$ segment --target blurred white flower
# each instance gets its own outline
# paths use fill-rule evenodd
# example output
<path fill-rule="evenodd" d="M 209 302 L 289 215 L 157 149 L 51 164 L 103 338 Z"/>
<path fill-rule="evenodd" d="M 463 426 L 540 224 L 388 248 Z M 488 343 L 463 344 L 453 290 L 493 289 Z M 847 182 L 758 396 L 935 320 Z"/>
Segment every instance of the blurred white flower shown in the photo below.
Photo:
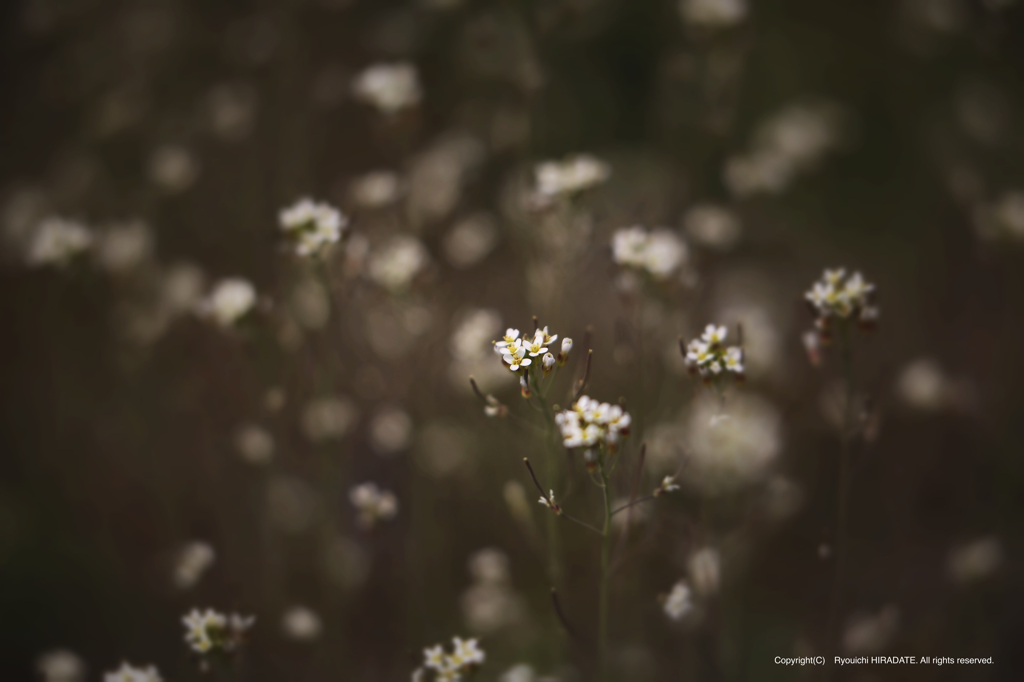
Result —
<path fill-rule="evenodd" d="M 209 295 L 197 304 L 197 311 L 200 316 L 211 319 L 222 327 L 229 327 L 233 325 L 249 312 L 256 305 L 256 291 L 253 285 L 247 280 L 240 278 L 226 278 L 216 283 Z"/>
<path fill-rule="evenodd" d="M 346 397 L 326 397 L 310 401 L 304 408 L 302 416 L 302 426 L 304 434 L 312 441 L 319 442 L 344 437 L 355 423 L 358 416 L 358 411 L 354 403 Z"/>
<path fill-rule="evenodd" d="M 392 492 L 379 489 L 375 483 L 369 482 L 352 487 L 349 492 L 349 500 L 359 512 L 359 524 L 365 528 L 370 528 L 379 520 L 390 520 L 398 514 L 398 502 L 396 497 Z"/>
<path fill-rule="evenodd" d="M 70 650 L 58 649 L 46 652 L 39 656 L 36 662 L 36 669 L 42 678 L 44 682 L 83 682 L 85 675 L 85 663 L 80 657 Z"/>
<path fill-rule="evenodd" d="M 786 189 L 797 175 L 814 169 L 824 155 L 836 148 L 840 142 L 843 113 L 838 107 L 826 103 L 790 105 L 765 120 L 757 130 L 752 148 L 747 154 L 733 157 L 726 163 L 725 182 L 734 195 L 744 197 L 760 193 L 778 193 Z"/>
<path fill-rule="evenodd" d="M 337 209 L 326 203 L 314 201 L 308 198 L 303 198 L 293 205 L 281 210 L 279 214 L 279 226 L 294 243 L 296 253 L 300 256 L 313 256 L 321 254 L 332 245 L 341 239 L 342 231 L 348 226 L 348 219 Z"/>
<path fill-rule="evenodd" d="M 207 100 L 207 113 L 210 127 L 214 133 L 223 140 L 232 141 L 240 140 L 250 135 L 255 125 L 258 95 L 256 89 L 246 83 L 227 83 L 216 86 L 209 92 Z"/>
<path fill-rule="evenodd" d="M 652 494 L 656 497 L 665 494 L 671 493 L 680 490 L 680 486 L 676 482 L 675 476 L 666 475 Z"/>
<path fill-rule="evenodd" d="M 613 235 L 612 243 L 613 261 L 620 265 L 646 271 L 656 279 L 666 279 L 687 262 L 688 250 L 685 243 L 672 231 L 666 228 L 661 228 L 648 232 L 639 225 L 618 230 Z"/>
<path fill-rule="evenodd" d="M 690 588 L 685 580 L 681 580 L 676 583 L 671 591 L 664 600 L 663 605 L 663 609 L 667 616 L 672 620 L 677 621 L 681 620 L 693 610 L 693 603 Z"/>
<path fill-rule="evenodd" d="M 398 293 L 406 289 L 412 280 L 429 261 L 429 255 L 426 249 L 418 239 L 404 234 L 392 238 L 380 249 L 372 253 L 368 265 L 369 275 L 376 283 L 394 293 Z"/>
<path fill-rule="evenodd" d="M 496 548 L 484 548 L 471 555 L 468 561 L 469 571 L 475 582 L 490 584 L 502 584 L 507 582 L 510 577 L 508 555 Z"/>
<path fill-rule="evenodd" d="M 1000 541 L 995 536 L 988 536 L 953 548 L 949 553 L 947 560 L 947 572 L 956 583 L 967 584 L 979 581 L 989 577 L 999 569 L 1003 561 L 1003 550 Z"/>
<path fill-rule="evenodd" d="M 570 408 L 555 415 L 555 421 L 560 431 L 564 448 L 606 448 L 610 451 L 614 450 L 620 441 L 630 433 L 631 417 L 620 405 L 612 405 L 608 403 L 601 403 L 584 395 L 579 397 Z"/>
<path fill-rule="evenodd" d="M 407 205 L 409 221 L 415 229 L 444 218 L 450 214 L 460 202 L 464 186 L 472 176 L 473 172 L 481 166 L 486 156 L 486 147 L 478 138 L 463 132 L 452 132 L 443 134 L 413 160 L 409 173 L 409 187 Z"/>
<path fill-rule="evenodd" d="M 320 617 L 312 610 L 304 606 L 296 605 L 284 612 L 281 621 L 281 628 L 284 635 L 290 640 L 306 642 L 318 639 L 322 632 L 322 623 Z"/>
<path fill-rule="evenodd" d="M 690 557 L 688 564 L 688 574 L 694 590 L 699 596 L 706 597 L 718 592 L 721 581 L 721 559 L 718 550 L 710 547 L 705 547 L 693 553 Z"/>
<path fill-rule="evenodd" d="M 353 95 L 359 100 L 374 106 L 381 112 L 387 115 L 393 115 L 402 109 L 418 104 L 422 96 L 418 73 L 415 65 L 407 62 L 400 62 L 392 64 L 376 64 L 369 67 L 358 75 L 352 85 Z"/>
<path fill-rule="evenodd" d="M 681 478 L 689 485 L 710 494 L 727 491 L 755 481 L 766 473 L 781 449 L 781 418 L 776 406 L 764 399 L 744 392 L 731 396 L 724 406 L 713 396 L 706 394 L 696 399 L 690 409 L 684 450 L 687 454 L 687 465 L 681 473 Z"/>
<path fill-rule="evenodd" d="M 459 269 L 466 269 L 478 263 L 494 250 L 499 240 L 499 234 L 495 219 L 488 213 L 478 213 L 459 221 L 446 235 L 443 242 L 443 247 L 446 258 L 453 266 Z"/>
<path fill-rule="evenodd" d="M 743 21 L 747 14 L 746 0 L 680 0 L 679 8 L 685 22 L 693 25 L 711 27 L 724 27 L 733 25 Z"/>
<path fill-rule="evenodd" d="M 1016 190 L 1004 193 L 996 202 L 980 205 L 974 210 L 973 219 L 974 225 L 980 236 L 986 239 L 996 240 L 1005 238 L 1019 241 L 1024 240 L 1024 191 Z"/>
<path fill-rule="evenodd" d="M 104 674 L 104 682 L 161 682 L 163 680 L 155 666 L 148 666 L 145 668 L 135 668 L 124 661 L 119 669 Z"/>
<path fill-rule="evenodd" d="M 173 573 L 173 582 L 178 589 L 187 590 L 195 586 L 210 567 L 214 564 L 216 557 L 215 551 L 208 543 L 200 541 L 192 541 L 183 546 L 177 556 Z"/>
<path fill-rule="evenodd" d="M 716 251 L 727 251 L 734 247 L 740 238 L 742 229 L 740 220 L 737 214 L 729 208 L 711 204 L 702 204 L 691 207 L 685 214 L 683 218 L 683 225 L 690 240 L 697 244 Z"/>
<path fill-rule="evenodd" d="M 374 415 L 370 425 L 370 441 L 373 448 L 379 455 L 390 456 L 408 447 L 412 436 L 413 428 L 413 422 L 407 413 L 400 409 L 394 408 L 387 408 Z"/>
<path fill-rule="evenodd" d="M 942 369 L 935 361 L 927 358 L 920 358 L 905 366 L 897 378 L 896 387 L 898 395 L 905 403 L 914 408 L 925 411 L 933 411 L 940 410 L 948 404 L 952 389 L 951 383 Z"/>
<path fill-rule="evenodd" d="M 498 682 L 536 682 L 535 672 L 533 668 L 526 664 L 519 664 L 506 671 L 499 677 Z"/>
<path fill-rule="evenodd" d="M 150 256 L 153 244 L 152 232 L 147 224 L 139 219 L 126 223 L 113 225 L 100 232 L 94 249 L 96 258 L 101 267 L 111 273 L 120 274 L 133 270 Z"/>
<path fill-rule="evenodd" d="M 198 266 L 187 262 L 174 264 L 162 272 L 160 286 L 162 303 L 172 314 L 180 314 L 195 309 L 202 297 L 205 284 L 203 272 Z"/>
<path fill-rule="evenodd" d="M 246 423 L 237 428 L 234 437 L 234 445 L 239 454 L 246 462 L 256 465 L 264 465 L 270 462 L 273 457 L 275 446 L 273 437 L 267 430 L 255 423 Z"/>
<path fill-rule="evenodd" d="M 724 342 L 727 335 L 727 327 L 708 324 L 702 336 L 687 343 L 685 361 L 687 366 L 692 374 L 699 374 L 706 384 L 726 379 L 731 373 L 737 380 L 742 380 L 745 371 L 743 349 L 738 346 L 726 346 Z"/>
<path fill-rule="evenodd" d="M 521 620 L 524 612 L 523 600 L 508 585 L 474 584 L 467 588 L 461 595 L 460 604 L 467 626 L 472 632 L 489 635 Z"/>
<path fill-rule="evenodd" d="M 424 656 L 424 662 L 422 667 L 413 672 L 413 680 L 422 679 L 424 669 L 429 669 L 435 671 L 435 679 L 450 682 L 457 682 L 462 679 L 462 674 L 471 672 L 484 662 L 485 654 L 479 647 L 476 639 L 465 640 L 454 636 L 452 652 L 448 655 L 441 644 L 423 650 Z"/>
<path fill-rule="evenodd" d="M 607 181 L 611 174 L 611 167 L 606 163 L 587 153 L 568 157 L 561 161 L 545 161 L 535 167 L 536 192 L 543 199 L 573 195 Z"/>
<path fill-rule="evenodd" d="M 200 170 L 199 163 L 194 154 L 184 147 L 177 145 L 166 145 L 156 149 L 150 157 L 148 170 L 151 181 L 165 191 L 171 193 L 179 193 L 191 186 L 199 176 Z"/>
<path fill-rule="evenodd" d="M 86 226 L 78 222 L 57 217 L 51 217 L 42 220 L 38 223 L 30 240 L 26 257 L 29 264 L 35 266 L 57 265 L 64 266 L 73 258 L 92 247 L 94 240 L 94 235 Z"/>
<path fill-rule="evenodd" d="M 900 611 L 895 605 L 886 605 L 876 615 L 860 614 L 851 618 L 847 625 L 842 638 L 843 649 L 845 653 L 856 655 L 876 654 L 885 649 L 898 631 L 900 618 Z"/>
<path fill-rule="evenodd" d="M 403 190 L 401 178 L 396 172 L 380 170 L 368 173 L 353 180 L 349 188 L 349 193 L 353 201 L 359 206 L 366 209 L 375 209 L 391 205 L 398 201 Z"/>

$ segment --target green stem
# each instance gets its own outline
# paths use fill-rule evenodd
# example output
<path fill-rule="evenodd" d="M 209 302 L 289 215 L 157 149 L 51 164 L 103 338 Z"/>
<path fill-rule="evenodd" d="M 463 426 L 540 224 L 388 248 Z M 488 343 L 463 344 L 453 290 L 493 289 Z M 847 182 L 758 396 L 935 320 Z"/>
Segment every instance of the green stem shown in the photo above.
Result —
<path fill-rule="evenodd" d="M 852 439 L 855 414 L 854 404 L 855 400 L 853 360 L 852 349 L 848 331 L 844 326 L 840 336 L 840 350 L 845 393 L 843 405 L 838 499 L 837 504 L 837 521 L 835 543 L 835 569 L 829 609 L 827 634 L 829 644 L 839 645 L 839 622 L 846 576 L 848 548 L 848 527 L 851 490 L 851 469 Z"/>
<path fill-rule="evenodd" d="M 609 620 L 609 574 L 612 509 L 610 479 L 602 465 L 601 476 L 603 485 L 604 513 L 603 535 L 601 549 L 601 564 L 599 610 L 599 642 L 600 672 L 602 680 L 608 680 Z"/>

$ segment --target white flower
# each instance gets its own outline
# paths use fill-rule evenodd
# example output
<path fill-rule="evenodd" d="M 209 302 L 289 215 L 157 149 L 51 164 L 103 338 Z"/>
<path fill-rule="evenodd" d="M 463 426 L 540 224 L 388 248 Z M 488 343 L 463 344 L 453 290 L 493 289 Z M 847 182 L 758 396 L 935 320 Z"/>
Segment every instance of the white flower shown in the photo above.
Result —
<path fill-rule="evenodd" d="M 477 639 L 473 639 L 463 640 L 458 637 L 454 637 L 453 640 L 454 649 L 452 657 L 458 661 L 462 666 L 483 664 L 485 658 L 485 652 L 479 648 Z"/>
<path fill-rule="evenodd" d="M 204 654 L 217 650 L 231 652 L 240 645 L 246 632 L 254 623 L 254 617 L 244 617 L 238 614 L 227 615 L 208 609 L 204 612 L 194 609 L 181 619 L 186 628 L 185 641 L 194 652 Z"/>
<path fill-rule="evenodd" d="M 81 223 L 57 217 L 51 217 L 41 221 L 35 229 L 28 248 L 27 260 L 30 265 L 39 266 L 53 265 L 64 266 L 75 256 L 82 253 L 91 247 L 94 241 L 94 234 Z"/>
<path fill-rule="evenodd" d="M 400 235 L 394 237 L 379 250 L 375 251 L 369 259 L 368 270 L 371 279 L 392 292 L 397 293 L 407 288 L 412 280 L 429 261 L 429 253 L 419 240 L 410 236 Z"/>
<path fill-rule="evenodd" d="M 568 355 L 571 351 L 573 346 L 573 342 L 571 338 L 567 337 L 563 339 L 561 346 L 561 353 L 564 355 Z"/>
<path fill-rule="evenodd" d="M 675 621 L 679 621 L 691 611 L 693 607 L 690 588 L 685 580 L 680 580 L 673 588 L 669 595 L 665 598 L 663 605 L 663 610 L 669 618 Z"/>
<path fill-rule="evenodd" d="M 504 348 L 503 361 L 510 366 L 510 370 L 514 372 L 518 371 L 521 367 L 525 367 L 532 364 L 532 360 L 526 357 L 526 349 L 522 346 L 520 341 L 516 340 L 514 344 Z"/>
<path fill-rule="evenodd" d="M 699 245 L 719 251 L 727 251 L 733 247 L 739 239 L 741 234 L 741 225 L 739 217 L 731 210 L 720 206 L 705 204 L 695 206 L 689 209 L 683 219 L 683 224 L 690 241 Z"/>
<path fill-rule="evenodd" d="M 727 335 L 727 331 L 726 327 L 722 326 L 717 327 L 713 324 L 708 324 L 701 338 L 706 343 L 710 345 L 723 343 Z"/>
<path fill-rule="evenodd" d="M 120 668 L 114 671 L 105 673 L 104 678 L 104 682 L 162 682 L 162 678 L 157 669 L 153 666 L 149 666 L 145 668 L 136 668 L 130 665 L 126 662 L 123 662 Z"/>
<path fill-rule="evenodd" d="M 398 504 L 397 499 L 391 491 L 381 491 L 375 483 L 369 482 L 353 487 L 349 493 L 350 502 L 360 511 L 360 523 L 367 528 L 371 527 L 379 520 L 389 520 L 395 517 L 398 511 Z"/>
<path fill-rule="evenodd" d="M 547 353 L 548 349 L 545 345 L 544 334 L 539 329 L 533 339 L 528 341 L 524 341 L 523 348 L 532 357 L 536 357 L 545 353 Z"/>
<path fill-rule="evenodd" d="M 173 575 L 174 584 L 180 589 L 185 590 L 189 589 L 199 582 L 202 576 L 215 562 L 216 554 L 213 548 L 207 543 L 200 541 L 194 541 L 185 545 L 179 552 Z"/>
<path fill-rule="evenodd" d="M 249 281 L 239 278 L 228 278 L 218 282 L 209 295 L 198 303 L 197 309 L 200 315 L 214 320 L 217 324 L 223 327 L 228 327 L 234 324 L 253 308 L 256 302 L 256 290 Z"/>
<path fill-rule="evenodd" d="M 435 674 L 433 679 L 446 682 L 458 682 L 462 677 L 462 673 L 469 672 L 484 662 L 485 654 L 478 646 L 476 639 L 464 640 L 458 637 L 453 637 L 453 653 L 447 654 L 441 645 L 424 649 L 424 666 L 413 673 L 413 681 L 423 679 L 423 668 L 434 670 Z"/>
<path fill-rule="evenodd" d="M 590 448 L 601 446 L 613 451 L 623 436 L 628 435 L 632 417 L 619 406 L 602 403 L 582 395 L 573 405 L 571 409 L 563 411 L 555 415 L 555 420 L 560 429 L 564 447 L 569 448 L 585 447 Z"/>
<path fill-rule="evenodd" d="M 654 492 L 654 496 L 659 496 L 663 494 L 670 493 L 679 490 L 680 486 L 675 481 L 675 477 L 670 475 L 665 476 Z"/>
<path fill-rule="evenodd" d="M 307 198 L 303 198 L 293 205 L 281 210 L 279 217 L 279 226 L 295 243 L 295 252 L 301 256 L 312 256 L 321 253 L 332 244 L 339 242 L 343 230 L 348 224 L 347 218 L 337 209 L 326 203 L 319 203 Z"/>
<path fill-rule="evenodd" d="M 878 308 L 874 304 L 875 285 L 865 281 L 861 273 L 855 272 L 847 278 L 845 269 L 840 268 L 824 271 L 821 279 L 813 284 L 811 289 L 805 293 L 805 297 L 817 316 L 817 326 L 820 332 L 828 334 L 832 319 L 846 320 L 855 318 L 863 324 L 871 324 L 878 318 Z"/>
<path fill-rule="evenodd" d="M 422 96 L 417 69 L 413 64 L 405 62 L 390 64 L 376 64 L 369 67 L 357 76 L 352 86 L 354 96 L 358 99 L 374 106 L 384 114 L 393 115 L 402 109 L 418 104 Z"/>
<path fill-rule="evenodd" d="M 442 645 L 439 644 L 432 647 L 424 649 L 424 666 L 433 670 L 442 671 L 446 666 L 446 654 Z"/>
<path fill-rule="evenodd" d="M 681 0 L 679 6 L 684 21 L 689 24 L 711 27 L 727 27 L 743 21 L 747 14 L 747 8 L 745 0 Z"/>
<path fill-rule="evenodd" d="M 537 192 L 541 197 L 549 198 L 574 194 L 604 182 L 610 177 L 611 170 L 608 164 L 590 155 L 583 154 L 566 158 L 561 162 L 549 161 L 538 164 L 535 169 Z"/>
<path fill-rule="evenodd" d="M 313 611 L 306 607 L 297 605 L 290 608 L 282 615 L 281 628 L 285 636 L 292 640 L 306 642 L 316 640 L 322 632 L 322 623 L 320 617 Z"/>
<path fill-rule="evenodd" d="M 85 663 L 80 657 L 71 651 L 64 649 L 59 649 L 46 652 L 39 657 L 36 662 L 36 668 L 42 677 L 44 682 L 80 682 L 84 679 L 85 671 Z"/>
<path fill-rule="evenodd" d="M 724 372 L 731 372 L 741 379 L 744 372 L 743 359 L 743 350 L 737 346 L 725 347 L 724 342 L 728 334 L 726 327 L 709 324 L 700 338 L 692 340 L 686 347 L 685 363 L 692 373 L 699 374 L 708 384 Z"/>
<path fill-rule="evenodd" d="M 688 250 L 682 239 L 669 229 L 663 228 L 656 229 L 649 233 L 639 225 L 618 230 L 613 234 L 612 243 L 613 259 L 618 265 L 647 271 L 653 278 L 661 280 L 666 279 L 679 269 L 688 259 Z"/>

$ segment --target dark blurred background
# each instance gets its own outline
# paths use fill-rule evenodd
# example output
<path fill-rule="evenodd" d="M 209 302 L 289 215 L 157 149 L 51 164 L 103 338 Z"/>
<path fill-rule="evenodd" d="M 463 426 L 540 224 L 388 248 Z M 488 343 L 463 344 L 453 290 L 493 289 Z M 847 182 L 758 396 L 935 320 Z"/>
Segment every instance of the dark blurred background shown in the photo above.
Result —
<path fill-rule="evenodd" d="M 635 418 L 626 463 L 648 442 L 647 489 L 685 462 L 685 489 L 635 514 L 612 595 L 615 680 L 800 680 L 819 671 L 776 666 L 775 656 L 841 655 L 824 636 L 834 563 L 841 385 L 834 357 L 812 368 L 800 340 L 812 321 L 801 298 L 826 266 L 859 270 L 879 288 L 881 327 L 856 341 L 855 363 L 865 422 L 856 446 L 842 643 L 843 655 L 994 656 L 995 666 L 846 667 L 834 680 L 1020 680 L 1024 618 L 1021 550 L 1024 424 L 1019 380 L 1024 376 L 1024 6 L 1012 0 L 835 1 L 787 0 L 401 0 L 26 0 L 2 3 L 0 190 L 3 210 L 0 454 L 0 680 L 97 680 L 123 660 L 157 665 L 166 680 L 195 679 L 179 617 L 195 606 L 257 615 L 240 667 L 241 680 L 405 680 L 419 663 L 422 646 L 476 632 L 489 656 L 478 680 L 593 679 L 593 651 L 564 637 L 550 607 L 541 511 L 520 460 L 545 457 L 536 437 L 512 420 L 487 419 L 468 387 L 469 374 L 526 420 L 536 419 L 488 346 L 508 326 L 532 329 L 531 315 L 582 346 L 590 325 L 591 396 L 624 401 Z M 683 369 L 675 344 L 711 323 L 743 324 L 749 349 L 747 384 L 730 392 L 739 435 L 703 436 L 702 389 Z M 305 194 L 332 202 L 350 216 L 352 237 L 325 271 L 296 260 L 282 249 L 277 212 Z M 534 162 L 586 151 L 610 163 L 612 178 L 554 214 L 527 206 Z M 687 243 L 686 266 L 666 282 L 620 272 L 608 246 L 617 228 L 665 226 Z M 562 527 L 567 577 L 560 590 L 569 620 L 588 630 L 596 619 L 596 545 L 583 529 Z M 40 221 L 59 214 L 95 229 L 99 254 L 52 268 L 25 259 Z M 244 276 L 261 295 L 255 316 L 226 331 L 183 310 L 212 281 Z M 352 83 L 371 63 L 414 63 L 423 96 L 393 114 L 354 95 Z M 683 575 L 697 583 L 691 559 L 704 546 L 720 556 L 721 572 L 687 621 L 672 623 L 657 601 Z M 347 491 L 369 480 L 396 493 L 399 515 L 368 530 L 359 527 Z M 597 523 L 599 503 L 576 458 L 568 509 Z M 72 651 L 86 677 L 45 673 L 47 653 Z M 422 245 L 415 268 L 387 250 L 399 234 Z M 198 542 L 216 555 L 192 576 L 181 557 Z M 140 226 L 134 242 L 106 238 L 128 223 Z M 629 469 L 622 467 L 616 497 L 629 497 Z M 375 195 L 359 181 L 381 170 Z"/>

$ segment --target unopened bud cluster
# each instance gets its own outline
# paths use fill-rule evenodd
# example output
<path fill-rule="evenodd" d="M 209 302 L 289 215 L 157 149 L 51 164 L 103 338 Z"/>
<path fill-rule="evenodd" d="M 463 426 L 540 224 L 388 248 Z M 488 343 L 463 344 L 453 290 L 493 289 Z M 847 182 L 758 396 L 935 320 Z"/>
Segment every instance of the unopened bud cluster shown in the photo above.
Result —
<path fill-rule="evenodd" d="M 709 384 L 731 375 L 741 381 L 744 375 L 743 352 L 741 346 L 725 346 L 725 340 L 728 334 L 726 327 L 709 324 L 700 338 L 692 340 L 686 347 L 685 361 L 691 374 L 699 374 L 705 382 Z"/>

